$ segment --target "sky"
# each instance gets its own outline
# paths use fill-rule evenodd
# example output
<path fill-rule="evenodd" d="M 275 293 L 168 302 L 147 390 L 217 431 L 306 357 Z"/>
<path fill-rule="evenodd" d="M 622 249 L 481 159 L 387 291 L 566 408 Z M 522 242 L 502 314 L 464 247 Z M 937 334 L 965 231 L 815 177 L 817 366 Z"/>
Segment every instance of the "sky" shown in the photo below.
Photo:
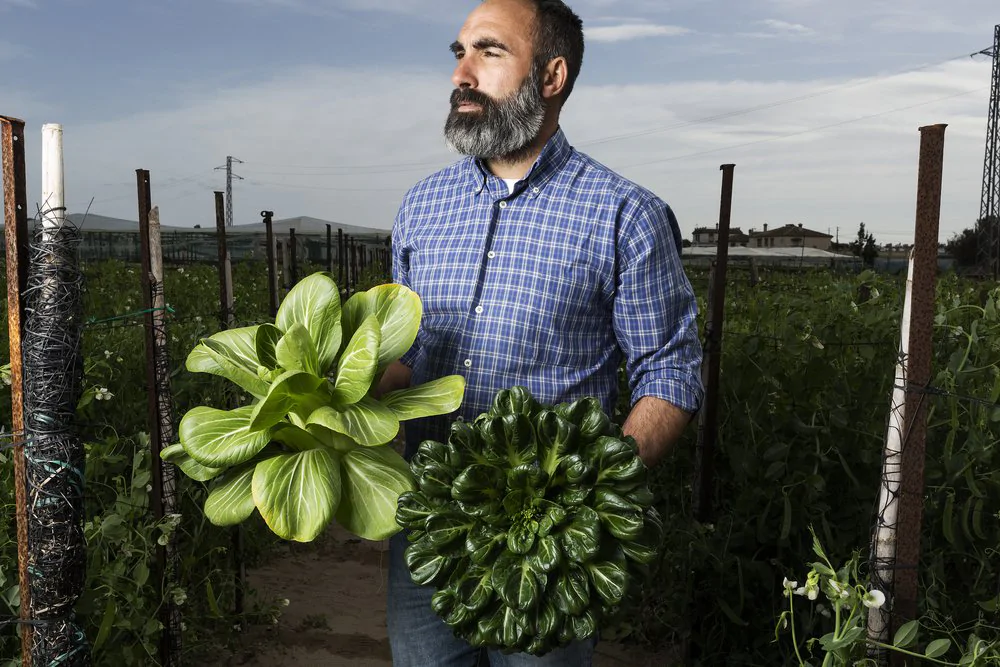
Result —
<path fill-rule="evenodd" d="M 389 230 L 407 188 L 462 156 L 449 152 L 443 137 L 454 60 L 448 48 L 477 0 L 0 0 L 0 113 L 25 119 L 29 198 L 33 209 L 40 201 L 41 125 L 60 122 L 64 130 L 67 209 L 137 220 L 135 169 L 149 169 L 153 201 L 164 224 L 214 226 L 214 190 L 225 190 L 225 158 L 236 157 L 233 212 L 236 224 L 259 223 L 262 208 L 280 218 L 302 216 Z M 940 240 L 974 224 L 979 212 L 992 59 L 970 54 L 991 47 L 1000 9 L 996 0 L 839 0 L 569 0 L 585 23 L 586 47 L 583 70 L 560 121 L 574 147 L 657 194 L 673 208 L 686 239 L 694 228 L 718 224 L 722 163 L 736 164 L 732 224 L 744 231 L 795 223 L 849 241 L 862 221 L 880 244 L 913 242 L 920 126 L 947 123 Z"/>

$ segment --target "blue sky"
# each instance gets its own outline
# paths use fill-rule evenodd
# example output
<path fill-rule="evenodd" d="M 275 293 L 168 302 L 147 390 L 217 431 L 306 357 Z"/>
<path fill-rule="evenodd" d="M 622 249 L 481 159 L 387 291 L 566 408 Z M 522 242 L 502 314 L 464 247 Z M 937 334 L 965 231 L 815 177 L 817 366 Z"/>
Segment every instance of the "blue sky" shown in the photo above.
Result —
<path fill-rule="evenodd" d="M 65 130 L 67 204 L 76 213 L 94 199 L 92 212 L 135 219 L 134 169 L 151 170 L 153 197 L 166 224 L 213 224 L 213 190 L 225 187 L 220 167 L 228 154 L 244 160 L 234 194 L 237 223 L 258 222 L 260 208 L 273 209 L 278 217 L 304 215 L 388 229 L 404 190 L 429 172 L 454 160 L 441 139 L 453 61 L 447 49 L 475 0 L 0 0 L 0 112 L 28 121 L 29 197 L 38 201 L 41 124 L 59 122 Z M 912 239 L 919 125 L 948 122 L 941 238 L 973 223 L 978 211 L 991 63 L 967 55 L 990 45 L 1000 9 L 995 0 L 827 2 L 820 0 L 705 1 L 579 0 L 569 3 L 585 20 L 588 50 L 578 88 L 563 114 L 563 125 L 575 146 L 654 191 L 674 207 L 684 232 L 717 222 L 721 162 L 737 163 L 733 224 L 745 229 L 794 223 L 851 237 L 863 220 L 881 242 Z"/>

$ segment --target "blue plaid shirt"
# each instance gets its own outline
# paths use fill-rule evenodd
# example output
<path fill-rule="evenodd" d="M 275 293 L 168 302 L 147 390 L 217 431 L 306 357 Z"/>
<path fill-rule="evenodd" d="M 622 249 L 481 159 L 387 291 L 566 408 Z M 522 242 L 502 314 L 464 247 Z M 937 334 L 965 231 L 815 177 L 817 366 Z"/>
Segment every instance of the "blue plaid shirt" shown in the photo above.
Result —
<path fill-rule="evenodd" d="M 443 169 L 415 185 L 404 197 L 392 231 L 393 280 L 414 290 L 422 300 L 423 314 L 417 340 L 400 361 L 412 369 L 412 385 L 457 373 L 467 378 L 464 402 L 456 414 L 411 421 L 406 424 L 407 456 L 425 439 L 446 440 L 450 421 L 459 417 L 469 421 L 490 408 L 496 392 L 515 385 L 525 385 L 538 401 L 553 404 L 593 395 L 611 416 L 618 397 L 618 370 L 624 357 L 633 404 L 644 396 L 656 396 L 692 413 L 699 408 L 703 391 L 700 374 L 702 352 L 696 325 L 696 299 L 679 259 L 681 236 L 673 212 L 662 200 L 571 147 L 561 129 L 550 139 L 528 174 L 509 193 L 507 184 L 471 157 Z"/>

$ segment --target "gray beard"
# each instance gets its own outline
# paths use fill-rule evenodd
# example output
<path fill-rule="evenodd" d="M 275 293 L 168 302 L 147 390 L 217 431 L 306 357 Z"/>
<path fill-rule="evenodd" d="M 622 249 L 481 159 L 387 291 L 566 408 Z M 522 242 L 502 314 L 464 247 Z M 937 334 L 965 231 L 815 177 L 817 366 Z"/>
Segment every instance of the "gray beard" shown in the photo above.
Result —
<path fill-rule="evenodd" d="M 481 96 L 482 112 L 459 112 L 453 109 L 449 115 L 445 125 L 445 138 L 450 149 L 456 152 L 486 160 L 496 160 L 502 162 L 515 162 L 528 151 L 539 134 L 544 121 L 545 103 L 541 96 L 538 73 L 534 69 L 516 92 L 498 101 Z"/>

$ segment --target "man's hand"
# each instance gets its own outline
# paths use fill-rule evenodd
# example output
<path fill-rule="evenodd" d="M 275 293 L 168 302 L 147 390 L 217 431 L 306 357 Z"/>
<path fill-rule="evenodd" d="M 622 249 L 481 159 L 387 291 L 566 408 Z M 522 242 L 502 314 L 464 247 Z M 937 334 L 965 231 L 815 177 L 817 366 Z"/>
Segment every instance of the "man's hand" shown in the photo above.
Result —
<path fill-rule="evenodd" d="M 640 399 L 632 409 L 623 427 L 623 435 L 631 435 L 639 445 L 639 455 L 648 468 L 652 468 L 663 459 L 691 421 L 691 414 L 662 399 L 647 396 Z"/>
<path fill-rule="evenodd" d="M 378 385 L 372 392 L 373 397 L 377 399 L 387 393 L 397 390 L 410 387 L 412 373 L 411 369 L 398 361 L 394 361 L 387 367 L 380 380 Z"/>

